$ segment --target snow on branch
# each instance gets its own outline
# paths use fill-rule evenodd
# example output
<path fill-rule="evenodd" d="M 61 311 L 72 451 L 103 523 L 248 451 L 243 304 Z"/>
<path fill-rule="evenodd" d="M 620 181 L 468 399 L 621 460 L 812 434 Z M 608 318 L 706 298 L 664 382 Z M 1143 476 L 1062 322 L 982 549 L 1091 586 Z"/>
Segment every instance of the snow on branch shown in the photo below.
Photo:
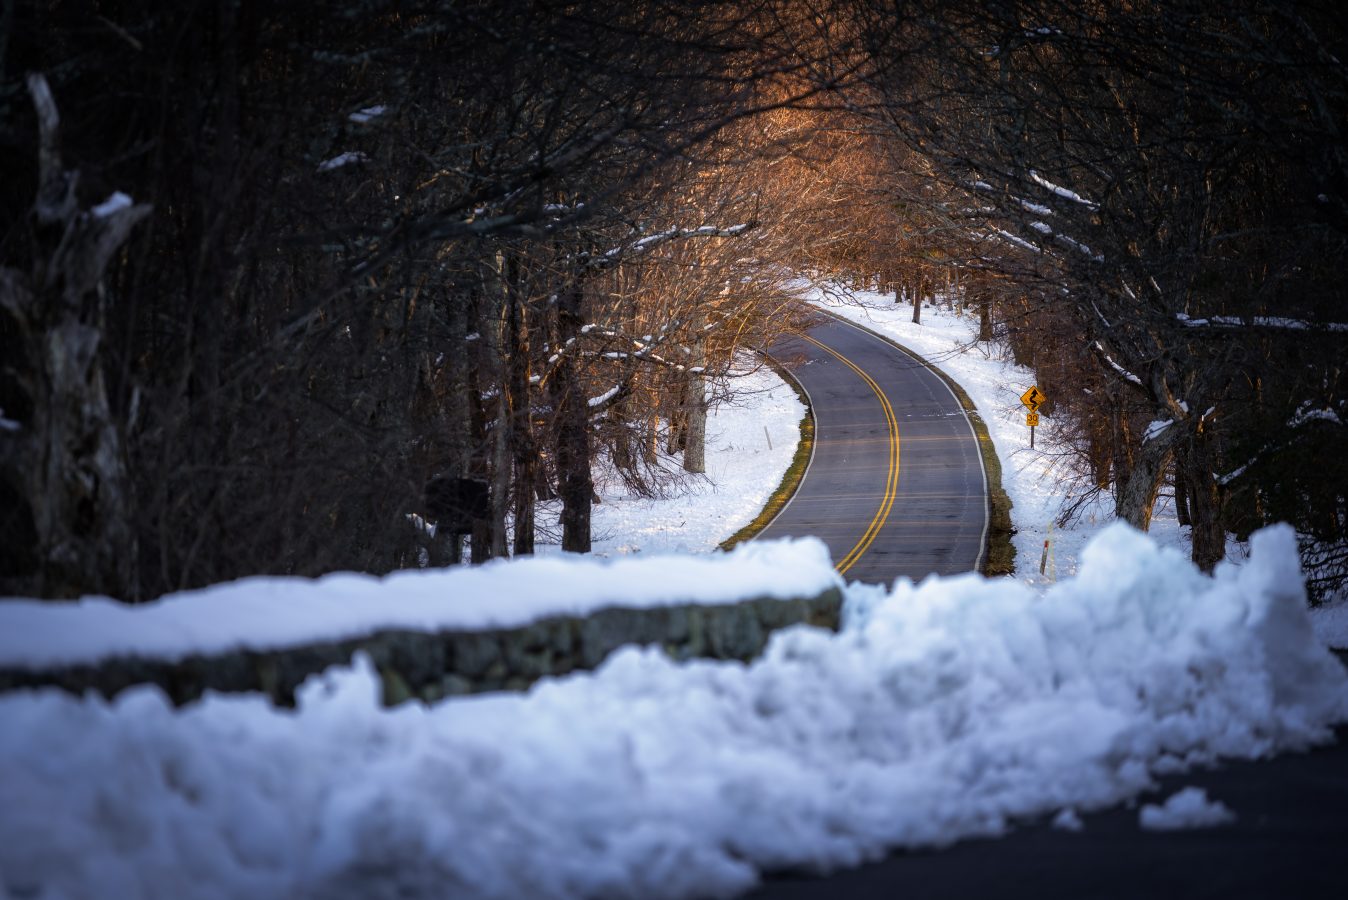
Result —
<path fill-rule="evenodd" d="M 1312 403 L 1308 402 L 1300 407 L 1292 418 L 1287 424 L 1288 428 L 1295 429 L 1309 422 L 1322 421 L 1335 425 L 1343 425 L 1343 421 L 1335 410 L 1328 407 L 1321 409 L 1313 408 Z"/>
<path fill-rule="evenodd" d="M 679 372 L 688 371 L 686 366 L 669 360 L 657 354 L 650 352 L 650 347 L 633 353 L 622 351 L 605 351 L 597 353 L 587 353 L 588 356 L 595 356 L 614 361 L 629 360 L 646 361 L 670 367 Z"/>
<path fill-rule="evenodd" d="M 1291 433 L 1310 422 L 1326 422 L 1332 425 L 1342 426 L 1344 422 L 1338 413 L 1331 407 L 1315 408 L 1311 402 L 1303 403 L 1285 425 L 1285 431 Z M 1266 455 L 1273 451 L 1281 449 L 1293 443 L 1297 438 L 1291 437 L 1290 439 L 1264 445 L 1259 451 L 1244 464 L 1224 475 L 1217 477 L 1217 484 L 1224 487 L 1239 478 Z"/>
<path fill-rule="evenodd" d="M 1106 351 L 1099 341 L 1095 341 L 1094 347 L 1105 362 L 1118 374 L 1125 380 L 1140 387 L 1146 387 L 1141 378 L 1129 371 L 1112 359 Z"/>
<path fill-rule="evenodd" d="M 96 218 L 106 218 L 121 210 L 130 208 L 134 205 L 131 197 L 120 191 L 114 191 L 104 202 L 92 208 L 90 212 Z"/>
<path fill-rule="evenodd" d="M 1165 420 L 1156 420 L 1150 423 L 1142 435 L 1142 443 L 1146 443 L 1160 436 L 1170 427 L 1175 424 L 1175 420 L 1171 419 Z"/>
<path fill-rule="evenodd" d="M 320 163 L 316 169 L 321 172 L 330 171 L 352 164 L 368 162 L 368 156 L 360 151 L 347 151 Z"/>
<path fill-rule="evenodd" d="M 1195 318 L 1183 313 L 1177 313 L 1175 317 L 1181 324 L 1191 328 L 1232 328 L 1253 327 L 1270 329 L 1302 331 L 1322 330 L 1336 332 L 1348 332 L 1348 323 L 1329 322 L 1321 323 L 1283 317 L 1255 316 L 1248 319 L 1232 316 L 1215 316 L 1203 318 Z"/>
<path fill-rule="evenodd" d="M 1042 248 L 999 228 L 993 227 L 992 230 L 995 236 L 1035 253 L 1043 253 Z"/>
<path fill-rule="evenodd" d="M 674 228 L 643 237 L 630 244 L 618 246 L 610 249 L 597 258 L 591 259 L 589 265 L 593 268 L 605 268 L 625 259 L 644 254 L 666 243 L 676 240 L 692 237 L 737 237 L 756 227 L 757 222 L 747 222 L 728 227 L 721 227 L 708 225 L 695 228 Z"/>
<path fill-rule="evenodd" d="M 1082 204 L 1093 210 L 1098 208 L 1098 204 L 1084 198 L 1072 190 L 1053 183 L 1044 178 L 1036 170 L 1030 170 L 1030 176 L 1031 180 L 1055 194 L 1066 199 Z"/>
<path fill-rule="evenodd" d="M 602 394 L 588 399 L 587 404 L 591 415 L 601 415 L 630 395 L 631 391 L 630 378 L 615 385 L 610 389 Z"/>
<path fill-rule="evenodd" d="M 1095 262 L 1104 262 L 1104 254 L 1095 254 L 1089 246 L 1061 233 L 1056 233 L 1054 237 L 1056 241 L 1072 249 L 1085 255 Z"/>
<path fill-rule="evenodd" d="M 594 397 L 588 399 L 587 404 L 591 409 L 604 406 L 616 397 L 622 390 L 622 385 L 618 384 L 598 396 Z"/>
<path fill-rule="evenodd" d="M 1040 216 L 1048 217 L 1054 215 L 1054 211 L 1050 207 L 1029 201 L 1019 197 L 1013 198 L 1018 202 L 1023 209 Z"/>
<path fill-rule="evenodd" d="M 352 122 L 358 124 L 366 124 L 381 116 L 387 111 L 387 107 L 381 104 L 363 108 L 348 115 L 348 119 Z"/>

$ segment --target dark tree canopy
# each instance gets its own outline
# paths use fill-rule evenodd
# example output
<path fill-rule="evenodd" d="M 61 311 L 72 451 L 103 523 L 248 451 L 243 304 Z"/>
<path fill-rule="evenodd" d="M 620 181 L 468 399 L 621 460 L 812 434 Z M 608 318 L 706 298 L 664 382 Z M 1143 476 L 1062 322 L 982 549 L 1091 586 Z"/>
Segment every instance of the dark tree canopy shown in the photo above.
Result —
<path fill-rule="evenodd" d="M 981 312 L 983 339 L 1004 339 L 1049 390 L 1057 438 L 1076 457 L 1082 491 L 1113 491 L 1119 516 L 1145 528 L 1158 495 L 1172 494 L 1205 568 L 1222 558 L 1226 538 L 1281 519 L 1297 525 L 1316 589 L 1333 590 L 1348 570 L 1348 465 L 1343 458 L 1348 307 L 1337 268 L 1348 253 L 1348 40 L 1336 5 L 1318 0 L 1199 1 L 661 0 L 561 4 L 539 0 L 48 2 L 0 8 L 0 594 L 67 596 L 96 592 L 133 600 L 255 572 L 306 574 L 458 562 L 460 542 L 425 526 L 443 498 L 427 484 L 483 485 L 471 523 L 473 560 L 533 551 L 535 501 L 557 498 L 564 548 L 586 551 L 597 467 L 639 492 L 658 493 L 672 476 L 668 460 L 698 472 L 707 403 L 730 392 L 733 359 L 788 324 L 783 281 L 800 268 L 882 285 L 920 307 L 938 283 Z"/>

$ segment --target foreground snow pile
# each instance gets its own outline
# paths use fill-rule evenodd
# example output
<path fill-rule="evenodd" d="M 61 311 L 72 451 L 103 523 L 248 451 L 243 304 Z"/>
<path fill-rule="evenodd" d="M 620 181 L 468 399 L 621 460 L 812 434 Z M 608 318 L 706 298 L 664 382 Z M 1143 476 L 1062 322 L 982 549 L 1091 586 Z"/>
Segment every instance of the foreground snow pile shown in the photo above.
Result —
<path fill-rule="evenodd" d="M 44 692 L 0 696 L 0 883 L 18 896 L 219 897 L 652 896 L 729 895 L 751 886 L 763 868 L 850 865 L 897 845 L 934 845 L 1004 831 L 1013 817 L 1098 808 L 1138 793 L 1153 772 L 1223 755 L 1254 757 L 1327 739 L 1327 724 L 1348 718 L 1348 675 L 1314 639 L 1307 623 L 1292 532 L 1280 528 L 1257 535 L 1249 564 L 1204 578 L 1176 553 L 1120 526 L 1106 530 L 1084 553 L 1081 575 L 1040 595 L 1017 583 L 972 577 L 850 589 L 848 623 L 839 636 L 803 627 L 779 634 L 756 664 L 673 663 L 657 651 L 621 651 L 596 673 L 543 682 L 526 696 L 496 695 L 381 711 L 376 678 L 363 660 L 308 683 L 294 712 L 271 709 L 257 699 L 214 697 L 176 712 L 154 690 L 131 691 L 113 704 Z"/>
<path fill-rule="evenodd" d="M 1139 814 L 1139 825 L 1146 830 L 1165 831 L 1214 827 L 1233 823 L 1236 817 L 1232 811 L 1220 802 L 1210 800 L 1203 788 L 1187 787 L 1169 797 L 1163 805 L 1144 805 Z"/>
<path fill-rule="evenodd" d="M 1330 647 L 1348 648 L 1348 596 L 1342 596 L 1322 606 L 1311 610 L 1312 625 L 1321 642 Z"/>

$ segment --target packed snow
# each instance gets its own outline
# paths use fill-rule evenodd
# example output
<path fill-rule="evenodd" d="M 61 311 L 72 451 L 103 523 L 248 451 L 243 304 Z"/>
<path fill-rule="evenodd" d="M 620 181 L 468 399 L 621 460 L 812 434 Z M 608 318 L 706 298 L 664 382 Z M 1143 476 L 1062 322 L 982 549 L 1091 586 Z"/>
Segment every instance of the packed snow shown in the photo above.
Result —
<path fill-rule="evenodd" d="M 1348 719 L 1348 674 L 1310 633 L 1293 532 L 1281 527 L 1256 534 L 1250 561 L 1203 576 L 1178 553 L 1118 524 L 1103 531 L 1081 554 L 1080 574 L 1039 591 L 1010 579 L 962 577 L 849 588 L 841 634 L 800 626 L 775 635 L 763 657 L 752 664 L 671 660 L 658 649 L 623 649 L 593 673 L 546 679 L 526 694 L 496 694 L 381 710 L 378 678 L 364 656 L 305 683 L 295 710 L 275 709 L 256 696 L 208 696 L 177 711 L 155 687 L 132 688 L 111 702 L 46 690 L 0 694 L 0 882 L 12 897 L 666 897 L 729 896 L 753 886 L 763 870 L 851 866 L 897 847 L 938 847 L 966 837 L 1003 834 L 1018 819 L 1114 805 L 1148 788 L 1154 775 L 1223 756 L 1252 758 L 1328 740 L 1330 724 Z M 816 544 L 813 578 L 833 577 Z M 669 569 L 642 559 L 657 579 Z"/>
<path fill-rule="evenodd" d="M 1142 807 L 1139 814 L 1139 824 L 1145 830 L 1168 831 L 1219 826 L 1234 823 L 1236 815 L 1222 803 L 1210 800 L 1203 788 L 1187 787 L 1172 795 L 1161 805 L 1147 804 Z"/>
<path fill-rule="evenodd" d="M 1067 831 L 1078 832 L 1084 829 L 1084 824 L 1079 815 L 1074 809 L 1066 808 L 1059 811 L 1053 818 L 1050 823 L 1053 828 Z"/>
<path fill-rule="evenodd" d="M 0 598 L 0 667 L 45 667 L 94 662 L 120 654 L 173 660 L 197 653 L 208 654 L 238 649 L 267 650 L 363 636 L 383 630 L 477 630 L 513 627 L 556 615 L 582 616 L 606 607 L 648 608 L 688 602 L 729 603 L 752 596 L 786 598 L 814 595 L 841 583 L 820 543 L 743 544 L 729 554 L 683 557 L 665 556 L 646 560 L 548 556 L 494 561 L 478 566 L 399 571 L 384 577 L 345 572 L 317 578 L 258 576 L 167 596 L 149 604 L 126 605 L 98 596 L 67 604 Z"/>
<path fill-rule="evenodd" d="M 1348 648 L 1348 597 L 1342 597 L 1311 610 L 1312 622 L 1316 633 L 1326 645 L 1337 648 Z"/>

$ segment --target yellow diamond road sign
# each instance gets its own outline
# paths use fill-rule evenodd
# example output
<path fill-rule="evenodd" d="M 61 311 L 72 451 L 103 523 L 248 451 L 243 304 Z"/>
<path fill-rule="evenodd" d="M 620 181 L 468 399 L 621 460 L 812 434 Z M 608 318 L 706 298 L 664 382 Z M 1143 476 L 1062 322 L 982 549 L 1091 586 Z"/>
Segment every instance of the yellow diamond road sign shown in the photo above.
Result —
<path fill-rule="evenodd" d="M 1045 394 L 1036 386 L 1032 386 L 1020 397 L 1022 404 L 1033 413 L 1037 413 L 1038 409 L 1047 398 Z"/>

